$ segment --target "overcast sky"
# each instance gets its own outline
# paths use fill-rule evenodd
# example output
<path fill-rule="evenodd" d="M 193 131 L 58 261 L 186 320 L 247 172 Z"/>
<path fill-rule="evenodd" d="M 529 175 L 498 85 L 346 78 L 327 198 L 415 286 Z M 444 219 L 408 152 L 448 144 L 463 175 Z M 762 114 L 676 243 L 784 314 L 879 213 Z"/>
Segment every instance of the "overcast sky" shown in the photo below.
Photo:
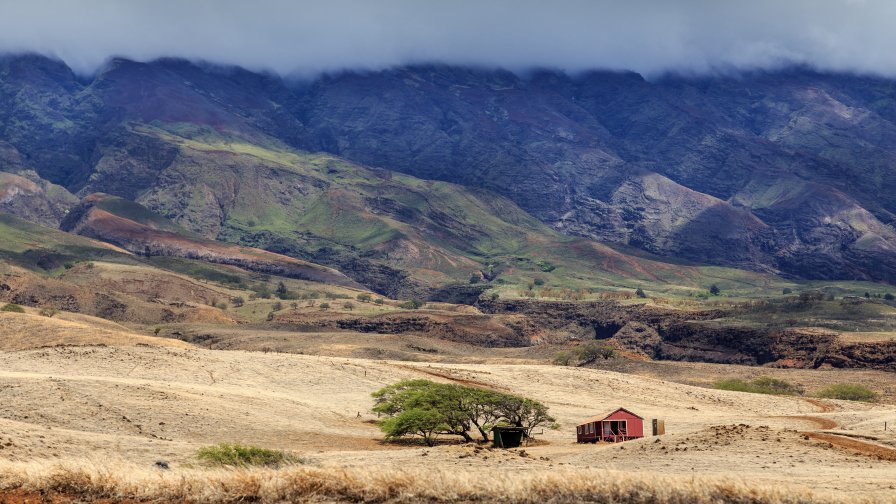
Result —
<path fill-rule="evenodd" d="M 0 52 L 34 51 L 57 56 L 81 73 L 91 73 L 112 55 L 147 61 L 162 56 L 177 56 L 292 74 L 351 68 L 376 68 L 413 62 L 495 65 L 517 70 L 533 67 L 550 67 L 573 71 L 594 68 L 631 69 L 650 76 L 668 70 L 701 72 L 718 68 L 774 67 L 786 63 L 805 63 L 824 69 L 869 72 L 896 76 L 896 0 L 585 0 L 317 0 L 0 0 Z"/>

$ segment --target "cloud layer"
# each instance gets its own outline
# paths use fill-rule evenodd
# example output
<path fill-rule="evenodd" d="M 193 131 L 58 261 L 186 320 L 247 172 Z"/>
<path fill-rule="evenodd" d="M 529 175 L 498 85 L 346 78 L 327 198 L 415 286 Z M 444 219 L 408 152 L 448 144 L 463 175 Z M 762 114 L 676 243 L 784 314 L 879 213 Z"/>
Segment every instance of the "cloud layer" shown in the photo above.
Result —
<path fill-rule="evenodd" d="M 499 66 L 518 70 L 534 67 L 553 67 L 573 72 L 593 68 L 628 69 L 651 75 L 666 71 L 701 72 L 717 69 L 771 67 L 798 62 L 829 70 L 868 72 L 896 76 L 896 30 L 891 25 L 896 16 L 896 3 L 891 0 L 550 0 L 321 0 L 317 1 L 255 0 L 0 0 L 0 52 L 34 51 L 57 56 L 81 73 L 91 73 L 112 55 L 144 60 L 165 56 L 185 57 L 289 74 L 355 68 L 375 68 L 415 62 L 437 62 Z"/>

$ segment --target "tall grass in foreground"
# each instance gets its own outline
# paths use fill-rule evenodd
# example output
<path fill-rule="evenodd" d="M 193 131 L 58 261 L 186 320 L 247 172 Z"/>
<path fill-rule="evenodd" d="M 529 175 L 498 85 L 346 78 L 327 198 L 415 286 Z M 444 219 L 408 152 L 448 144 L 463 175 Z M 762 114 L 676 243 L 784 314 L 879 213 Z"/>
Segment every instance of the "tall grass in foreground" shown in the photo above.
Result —
<path fill-rule="evenodd" d="M 604 502 L 622 504 L 702 504 L 733 503 L 737 504 L 847 502 L 820 498 L 807 490 L 770 487 L 767 483 L 749 483 L 738 479 L 654 476 L 638 476 L 614 471 L 518 471 L 496 469 L 486 473 L 471 470 L 462 471 L 319 468 L 292 466 L 282 469 L 252 468 L 159 471 L 122 463 L 111 465 L 97 465 L 90 462 L 70 461 L 66 463 L 41 462 L 21 463 L 0 463 L 0 491 L 40 492 L 45 496 L 55 495 L 77 500 L 111 500 L 213 503 L 251 502 L 405 502 L 455 503 L 477 501 L 481 502 L 528 503 Z"/>

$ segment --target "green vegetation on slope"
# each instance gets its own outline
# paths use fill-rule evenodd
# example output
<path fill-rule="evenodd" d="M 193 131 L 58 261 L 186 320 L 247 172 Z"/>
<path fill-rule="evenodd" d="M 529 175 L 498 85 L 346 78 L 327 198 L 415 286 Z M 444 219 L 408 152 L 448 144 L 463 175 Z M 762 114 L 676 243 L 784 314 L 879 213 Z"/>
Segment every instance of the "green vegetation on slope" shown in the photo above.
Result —
<path fill-rule="evenodd" d="M 93 260 L 102 260 L 118 262 L 134 262 L 129 255 L 113 247 L 91 239 L 34 224 L 4 213 L 0 213 L 0 234 L 3 238 L 0 242 L 0 259 L 25 268 L 40 272 L 51 272 L 62 271 L 64 267 L 78 261 Z"/>
<path fill-rule="evenodd" d="M 428 285 L 467 284 L 471 275 L 481 275 L 484 280 L 478 287 L 490 288 L 501 297 L 514 297 L 537 276 L 546 288 L 595 292 L 642 288 L 665 295 L 686 296 L 717 282 L 725 291 L 748 296 L 790 285 L 771 275 L 724 268 L 676 264 L 641 254 L 640 257 L 585 239 L 563 236 L 529 215 L 507 199 L 486 191 L 469 189 L 451 183 L 426 181 L 402 174 L 364 167 L 327 154 L 311 154 L 291 149 L 272 139 L 259 139 L 255 144 L 206 129 L 157 122 L 150 126 L 135 126 L 134 131 L 178 146 L 180 153 L 168 169 L 166 179 L 141 197 L 140 202 L 160 214 L 173 216 L 177 223 L 204 236 L 260 247 L 342 268 L 339 258 L 354 257 L 410 273 L 414 279 Z M 193 194 L 186 202 L 181 195 Z"/>

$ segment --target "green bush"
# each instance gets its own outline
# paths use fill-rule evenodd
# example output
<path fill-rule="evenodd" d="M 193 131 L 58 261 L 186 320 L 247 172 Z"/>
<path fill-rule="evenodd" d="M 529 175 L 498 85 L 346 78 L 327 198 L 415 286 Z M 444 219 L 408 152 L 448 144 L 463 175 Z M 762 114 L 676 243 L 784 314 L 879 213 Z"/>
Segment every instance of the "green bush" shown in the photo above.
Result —
<path fill-rule="evenodd" d="M 635 292 L 635 295 L 639 298 L 646 298 L 647 296 L 643 289 L 641 288 L 637 288 Z"/>
<path fill-rule="evenodd" d="M 301 459 L 287 454 L 281 451 L 237 444 L 223 443 L 202 448 L 197 451 L 197 459 L 209 465 L 238 467 L 257 466 L 277 467 L 282 465 L 294 463 L 302 463 Z"/>
<path fill-rule="evenodd" d="M 19 313 L 25 313 L 25 310 L 20 306 L 16 304 L 10 303 L 4 306 L 0 311 L 6 312 Z"/>
<path fill-rule="evenodd" d="M 372 302 L 377 305 L 383 305 L 384 303 L 383 299 L 381 298 L 377 298 Z"/>
<path fill-rule="evenodd" d="M 399 307 L 405 309 L 418 309 L 423 306 L 424 302 L 417 300 L 410 300 L 399 304 Z"/>
<path fill-rule="evenodd" d="M 827 387 L 818 392 L 817 396 L 823 398 L 857 401 L 873 402 L 877 400 L 878 396 L 875 392 L 860 385 L 845 383 L 838 383 Z"/>
<path fill-rule="evenodd" d="M 734 378 L 717 381 L 714 385 L 715 389 L 743 392 L 778 395 L 801 395 L 803 391 L 802 387 L 779 379 L 768 377 L 760 377 L 748 382 L 740 379 Z"/>
<path fill-rule="evenodd" d="M 556 355 L 553 362 L 556 365 L 570 366 L 568 365 L 580 366 L 595 361 L 599 357 L 605 360 L 617 357 L 617 352 L 615 348 L 609 344 L 592 341 L 575 348 L 570 351 L 565 351 Z"/>

